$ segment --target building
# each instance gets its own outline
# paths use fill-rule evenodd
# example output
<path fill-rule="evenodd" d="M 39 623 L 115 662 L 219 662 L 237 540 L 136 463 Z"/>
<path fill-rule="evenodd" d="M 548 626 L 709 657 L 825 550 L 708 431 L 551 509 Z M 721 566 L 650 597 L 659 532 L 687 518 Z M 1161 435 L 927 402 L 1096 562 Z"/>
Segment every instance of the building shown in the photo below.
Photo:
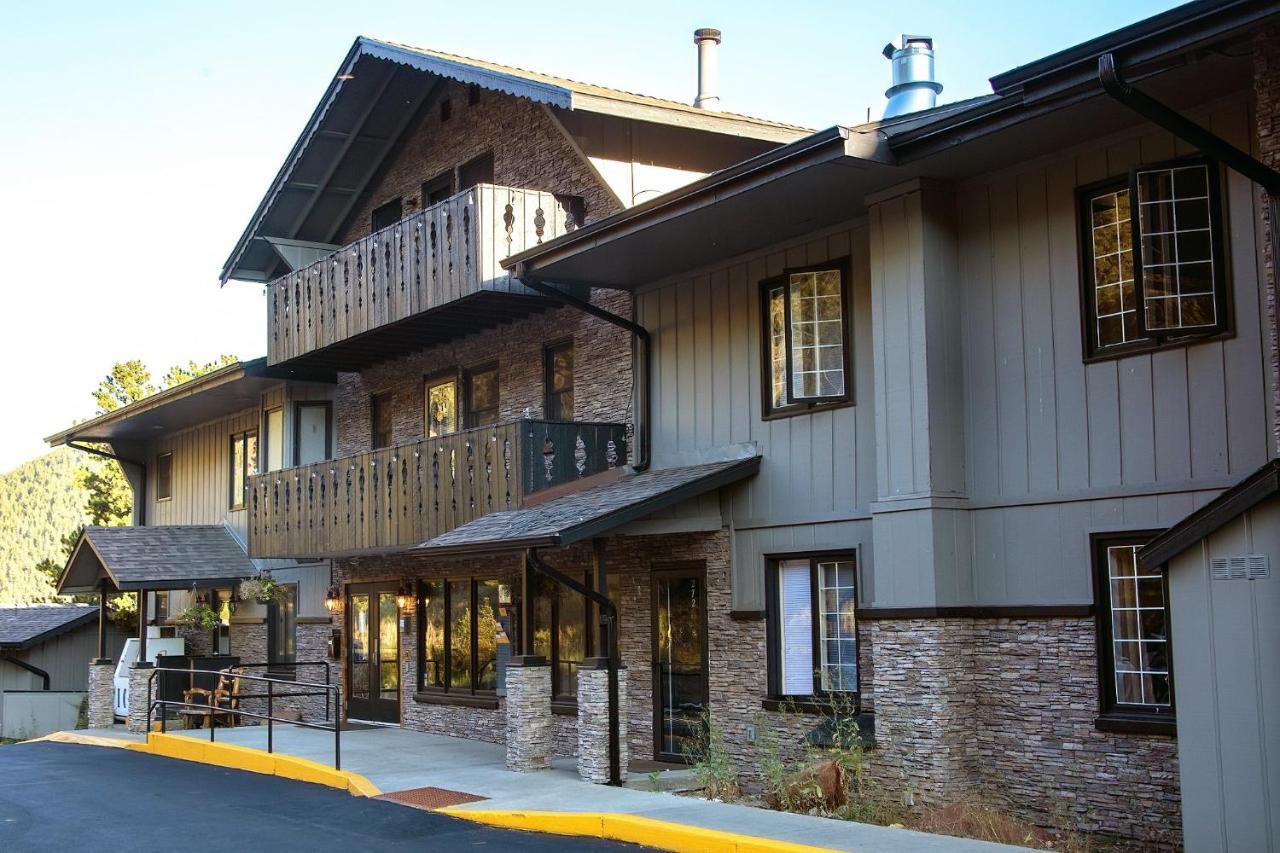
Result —
<path fill-rule="evenodd" d="M 251 566 L 330 590 L 296 612 L 328 609 L 347 717 L 505 743 L 513 769 L 536 769 L 552 753 L 577 756 L 584 776 L 602 782 L 632 759 L 680 761 L 709 707 L 745 780 L 758 781 L 760 727 L 798 744 L 836 703 L 854 707 L 874 748 L 869 763 L 881 788 L 916 804 L 989 800 L 1042 825 L 1069 825 L 1152 847 L 1178 845 L 1184 812 L 1170 644 L 1178 644 L 1178 612 L 1140 570 L 1142 546 L 1276 457 L 1275 301 L 1267 199 L 1280 185 L 1255 155 L 1274 158 L 1273 3 L 1198 1 L 992 78 L 992 95 L 819 132 L 642 97 L 427 50 L 359 38 L 227 261 L 222 278 L 267 282 L 267 359 L 237 368 L 249 396 L 205 382 L 54 438 L 104 441 L 157 472 L 190 464 L 143 437 L 208 433 L 214 452 L 186 485 L 211 502 L 146 520 L 170 527 L 229 524 Z M 123 556 L 71 564 L 62 588 L 189 588 L 193 582 Z M 228 589 L 228 562 L 189 560 L 197 584 Z M 609 683 L 617 661 L 619 740 L 609 745 Z M 274 407 L 294 387 L 326 414 Z M 698 31 L 710 65 L 719 35 Z M 318 449 L 299 457 L 304 421 Z"/>

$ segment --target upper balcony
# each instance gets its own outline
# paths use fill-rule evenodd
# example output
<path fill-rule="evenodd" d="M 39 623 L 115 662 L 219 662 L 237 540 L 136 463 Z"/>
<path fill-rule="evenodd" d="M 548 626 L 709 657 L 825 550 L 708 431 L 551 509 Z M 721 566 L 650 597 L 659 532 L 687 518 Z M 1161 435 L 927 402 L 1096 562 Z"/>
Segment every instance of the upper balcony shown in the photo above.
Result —
<path fill-rule="evenodd" d="M 335 370 L 356 370 L 394 356 L 528 315 L 552 304 L 528 290 L 501 267 L 501 260 L 581 226 L 582 199 L 539 191 L 482 184 L 463 191 L 276 280 L 267 285 L 268 364 Z"/>
<path fill-rule="evenodd" d="M 254 558 L 321 557 L 386 552 L 413 546 L 489 513 L 515 509 L 585 485 L 587 479 L 620 471 L 627 458 L 625 424 L 521 420 L 482 427 L 322 462 L 251 476 L 247 489 L 249 555 Z"/>

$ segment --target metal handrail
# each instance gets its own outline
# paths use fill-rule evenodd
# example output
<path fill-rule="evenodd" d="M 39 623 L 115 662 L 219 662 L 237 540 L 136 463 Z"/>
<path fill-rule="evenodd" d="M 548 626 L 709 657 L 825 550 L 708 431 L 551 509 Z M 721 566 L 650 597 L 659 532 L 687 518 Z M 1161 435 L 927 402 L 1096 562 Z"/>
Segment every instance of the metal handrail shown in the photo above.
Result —
<path fill-rule="evenodd" d="M 240 694 L 238 700 L 261 698 L 267 699 L 267 714 L 261 714 L 239 708 L 234 709 L 222 708 L 212 704 L 154 698 L 154 680 L 160 672 L 184 674 L 195 672 L 222 675 L 235 667 L 219 670 L 194 670 L 183 668 L 154 667 L 148 678 L 147 687 L 147 700 L 146 731 L 151 732 L 153 714 L 157 708 L 161 708 L 160 719 L 161 733 L 167 733 L 167 716 L 163 711 L 170 707 L 210 710 L 208 725 L 210 742 L 216 742 L 216 720 L 213 712 L 225 712 L 234 718 L 245 717 L 267 721 L 267 752 L 273 754 L 273 723 L 277 722 L 334 733 L 334 769 L 341 770 L 341 726 L 340 685 L 327 683 L 308 682 L 242 674 L 233 676 L 241 680 L 266 684 L 267 692 L 263 694 Z M 274 715 L 275 683 L 290 687 L 315 688 L 313 692 L 290 692 L 281 695 L 285 698 L 322 695 L 326 697 L 326 724 L 311 723 L 300 720 L 285 719 Z"/>

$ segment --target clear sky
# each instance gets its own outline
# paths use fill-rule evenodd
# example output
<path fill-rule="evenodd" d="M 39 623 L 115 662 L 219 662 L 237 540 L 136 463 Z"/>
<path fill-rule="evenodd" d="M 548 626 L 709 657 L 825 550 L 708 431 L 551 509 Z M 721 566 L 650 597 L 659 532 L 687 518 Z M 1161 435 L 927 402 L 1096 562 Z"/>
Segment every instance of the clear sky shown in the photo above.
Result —
<path fill-rule="evenodd" d="M 357 33 L 421 45 L 687 102 L 694 96 L 696 57 L 691 34 L 700 25 L 721 28 L 721 94 L 724 109 L 822 128 L 879 115 L 890 72 L 881 47 L 904 31 L 934 36 L 944 102 L 987 93 L 989 76 L 1177 5 L 1166 0 L 1076 0 L 1072 3 L 1004 2 L 997 0 L 879 2 L 650 0 L 643 3 L 380 0 L 373 2 L 66 1 L 6 3 L 0 42 L 5 67 L 0 92 L 0 299 L 0 364 L 4 365 L 6 416 L 0 419 L 0 472 L 44 451 L 40 438 L 93 413 L 90 391 L 115 361 L 140 357 L 160 376 L 171 363 L 232 353 L 250 359 L 266 351 L 262 286 L 236 282 L 219 289 L 216 274 Z"/>

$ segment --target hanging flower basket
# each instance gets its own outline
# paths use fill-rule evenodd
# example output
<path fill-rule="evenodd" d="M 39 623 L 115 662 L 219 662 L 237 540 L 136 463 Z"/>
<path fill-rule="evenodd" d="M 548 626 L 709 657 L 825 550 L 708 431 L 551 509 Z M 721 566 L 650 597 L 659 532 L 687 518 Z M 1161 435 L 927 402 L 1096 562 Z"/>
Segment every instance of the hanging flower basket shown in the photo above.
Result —
<path fill-rule="evenodd" d="M 286 601 L 288 594 L 286 588 L 272 578 L 269 571 L 263 570 L 258 577 L 245 580 L 240 583 L 238 597 L 243 601 L 251 601 L 266 605 Z"/>
<path fill-rule="evenodd" d="M 217 612 L 209 606 L 201 603 L 191 606 L 177 615 L 173 620 L 176 624 L 190 628 L 211 631 L 217 628 L 220 623 L 220 618 Z"/>

